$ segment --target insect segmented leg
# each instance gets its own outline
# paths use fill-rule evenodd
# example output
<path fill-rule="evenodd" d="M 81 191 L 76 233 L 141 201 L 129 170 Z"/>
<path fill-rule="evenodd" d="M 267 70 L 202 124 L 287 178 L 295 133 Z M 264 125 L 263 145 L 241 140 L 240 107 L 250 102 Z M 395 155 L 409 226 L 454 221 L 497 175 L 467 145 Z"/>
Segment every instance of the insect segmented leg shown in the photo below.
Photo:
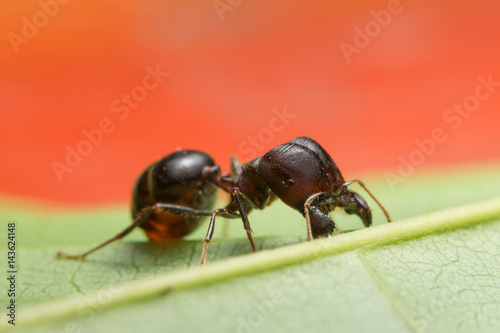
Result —
<path fill-rule="evenodd" d="M 57 258 L 78 259 L 83 259 L 88 255 L 92 253 L 113 242 L 122 238 L 128 234 L 137 227 L 143 224 L 149 217 L 153 212 L 150 207 L 146 207 L 150 209 L 145 209 L 138 214 L 134 220 L 133 224 L 128 227 L 120 233 L 114 237 L 87 251 L 81 254 L 74 255 L 59 251 L 56 255 Z"/>
<path fill-rule="evenodd" d="M 124 230 L 114 237 L 106 241 L 84 253 L 76 255 L 70 254 L 63 252 L 58 252 L 55 257 L 59 258 L 76 259 L 81 259 L 111 243 L 124 237 L 137 227 L 139 227 L 156 211 L 168 211 L 181 216 L 208 216 L 212 215 L 212 211 L 201 210 L 197 210 L 187 207 L 180 206 L 161 203 L 154 204 L 156 205 L 146 207 L 136 214 L 133 223 Z"/>
<path fill-rule="evenodd" d="M 200 264 L 203 265 L 206 260 L 208 245 L 211 242 L 214 231 L 215 225 L 215 220 L 216 216 L 222 216 L 226 218 L 241 218 L 243 222 L 243 225 L 252 248 L 252 252 L 257 252 L 257 251 L 252 235 L 253 231 L 251 229 L 249 221 L 246 212 L 239 196 L 239 189 L 235 187 L 232 191 L 238 210 L 240 214 L 239 215 L 232 211 L 237 208 L 231 205 L 223 209 L 217 209 L 213 211 L 209 226 L 204 242 Z"/>
<path fill-rule="evenodd" d="M 304 215 L 306 219 L 307 235 L 307 241 L 311 241 L 312 239 L 311 216 L 310 218 L 310 208 L 313 202 L 319 197 L 325 194 L 324 192 L 320 192 L 310 196 L 305 202 L 304 205 Z"/>
<path fill-rule="evenodd" d="M 238 209 L 243 222 L 244 228 L 246 230 L 247 236 L 251 245 L 252 249 L 252 252 L 257 252 L 257 251 L 252 235 L 253 232 L 250 226 L 246 211 L 245 210 L 239 195 L 239 190 L 238 188 L 234 188 L 232 192 L 238 206 Z"/>
<path fill-rule="evenodd" d="M 200 261 L 200 265 L 203 265 L 205 262 L 209 243 L 211 242 L 213 236 L 215 225 L 215 220 L 216 216 L 223 214 L 221 213 L 229 214 L 228 210 L 226 209 L 217 209 L 212 212 L 212 213 L 209 225 L 206 236 L 204 239 L 204 243 L 202 251 L 202 253 Z"/>

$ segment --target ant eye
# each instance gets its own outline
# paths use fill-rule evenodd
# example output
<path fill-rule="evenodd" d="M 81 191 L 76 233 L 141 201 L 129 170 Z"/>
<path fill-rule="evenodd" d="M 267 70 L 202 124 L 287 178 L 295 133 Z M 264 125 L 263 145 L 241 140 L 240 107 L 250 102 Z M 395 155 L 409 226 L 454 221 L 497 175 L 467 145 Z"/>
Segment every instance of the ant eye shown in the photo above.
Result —
<path fill-rule="evenodd" d="M 288 186 L 293 186 L 294 184 L 294 183 L 293 179 L 289 179 L 288 182 Z"/>

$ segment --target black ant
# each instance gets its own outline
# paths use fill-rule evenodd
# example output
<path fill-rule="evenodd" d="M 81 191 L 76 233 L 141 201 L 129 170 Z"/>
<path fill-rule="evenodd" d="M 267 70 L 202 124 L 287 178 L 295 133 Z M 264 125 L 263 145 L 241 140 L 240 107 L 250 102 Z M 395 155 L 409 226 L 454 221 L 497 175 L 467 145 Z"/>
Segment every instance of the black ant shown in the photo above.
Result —
<path fill-rule="evenodd" d="M 277 197 L 289 206 L 299 211 L 306 219 L 307 239 L 329 236 L 335 231 L 335 225 L 328 213 L 339 207 L 349 214 L 359 215 L 366 228 L 372 224 L 372 216 L 369 206 L 361 196 L 347 187 L 355 182 L 362 186 L 381 208 L 390 223 L 390 215 L 360 180 L 345 182 L 337 166 L 327 152 L 315 141 L 307 137 L 300 137 L 272 149 L 264 155 L 240 166 L 236 158 L 232 158 L 230 174 L 223 175 L 210 156 L 202 152 L 190 150 L 180 150 L 169 155 L 148 167 L 140 176 L 136 182 L 133 189 L 132 210 L 133 223 L 116 236 L 80 255 L 72 255 L 60 252 L 56 256 L 74 259 L 82 258 L 116 240 L 120 239 L 137 227 L 142 228 L 150 240 L 179 239 L 192 232 L 201 222 L 206 215 L 211 217 L 202 252 L 200 264 L 205 264 L 208 246 L 212 239 L 216 217 L 221 216 L 225 218 L 241 218 L 253 252 L 256 252 L 249 221 L 247 215 L 253 209 L 264 209 Z M 226 207 L 212 210 L 217 198 L 217 187 L 232 195 Z"/>

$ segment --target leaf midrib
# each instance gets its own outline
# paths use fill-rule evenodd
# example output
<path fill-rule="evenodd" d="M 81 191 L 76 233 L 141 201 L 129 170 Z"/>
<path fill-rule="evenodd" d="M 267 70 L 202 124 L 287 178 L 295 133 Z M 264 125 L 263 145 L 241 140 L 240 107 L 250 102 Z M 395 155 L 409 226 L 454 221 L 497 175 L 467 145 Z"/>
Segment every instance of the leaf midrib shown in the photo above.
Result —
<path fill-rule="evenodd" d="M 106 308 L 162 295 L 166 292 L 194 288 L 237 277 L 275 269 L 308 261 L 331 255 L 369 246 L 382 246 L 432 233 L 438 233 L 448 230 L 494 220 L 500 216 L 500 197 L 488 200 L 435 212 L 366 229 L 360 230 L 354 233 L 343 234 L 326 239 L 316 240 L 312 242 L 302 243 L 223 260 L 201 267 L 192 267 L 186 270 L 182 270 L 160 275 L 152 279 L 131 284 L 109 303 L 105 305 Z M 98 297 L 99 293 L 93 295 L 72 297 L 59 300 L 49 304 L 41 304 L 33 307 L 25 312 L 22 326 L 33 325 L 45 321 L 66 317 L 75 314 L 82 301 L 86 298 Z M 363 264 L 385 295 L 389 295 L 373 275 L 363 260 Z M 394 300 L 389 300 L 395 309 Z"/>

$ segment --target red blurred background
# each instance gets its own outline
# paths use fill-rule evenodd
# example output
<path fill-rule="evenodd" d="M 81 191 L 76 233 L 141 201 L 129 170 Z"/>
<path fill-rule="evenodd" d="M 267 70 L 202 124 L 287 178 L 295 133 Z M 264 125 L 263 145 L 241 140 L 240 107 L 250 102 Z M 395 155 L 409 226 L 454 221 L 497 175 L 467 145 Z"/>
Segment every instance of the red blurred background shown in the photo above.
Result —
<path fill-rule="evenodd" d="M 0 6 L 1 47 L 0 58 L 0 191 L 3 196 L 28 197 L 72 205 L 128 201 L 135 177 L 149 164 L 179 147 L 207 151 L 226 171 L 230 154 L 236 153 L 246 160 L 294 137 L 304 135 L 313 137 L 329 151 L 347 178 L 368 172 L 384 175 L 387 170 L 396 174 L 401 161 L 420 149 L 414 140 L 430 140 L 434 129 L 441 128 L 446 138 L 420 161 L 417 169 L 499 160 L 500 86 L 482 87 L 481 93 L 491 92 L 462 117 L 447 110 L 466 101 L 473 103 L 480 76 L 500 83 L 500 3 L 496 1 L 375 1 L 306 3 L 281 0 L 221 1 L 94 0 L 82 1 L 1 1 Z M 79 149 L 87 154 L 67 168 L 67 149 Z M 94 134 L 95 145 L 88 146 L 83 130 Z M 109 133 L 95 134 L 104 118 Z M 154 79 L 149 72 L 157 70 L 170 73 Z M 277 119 L 276 113 L 286 111 L 289 117 L 286 121 Z"/>

